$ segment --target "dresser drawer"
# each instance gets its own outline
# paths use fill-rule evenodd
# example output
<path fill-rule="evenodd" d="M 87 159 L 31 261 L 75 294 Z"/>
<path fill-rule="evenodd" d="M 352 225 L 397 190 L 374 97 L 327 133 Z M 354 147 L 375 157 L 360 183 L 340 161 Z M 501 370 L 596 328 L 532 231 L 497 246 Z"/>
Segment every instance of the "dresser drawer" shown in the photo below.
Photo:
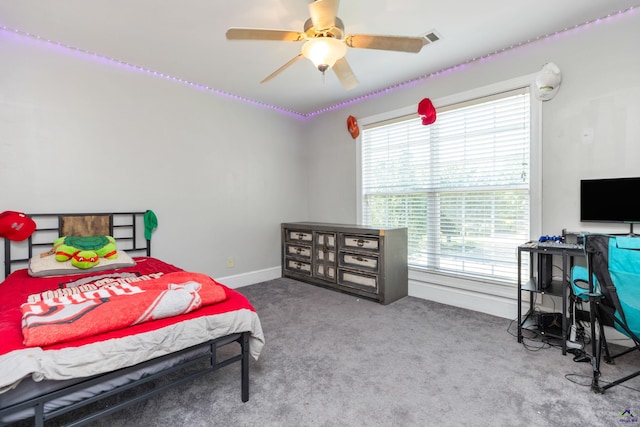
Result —
<path fill-rule="evenodd" d="M 288 258 L 286 260 L 285 267 L 287 271 L 305 275 L 310 276 L 312 271 L 310 263 L 297 260 Z"/>
<path fill-rule="evenodd" d="M 341 285 L 364 290 L 374 293 L 378 293 L 378 276 L 365 274 L 363 273 L 340 269 L 339 272 L 338 284 Z"/>
<path fill-rule="evenodd" d="M 328 262 L 336 264 L 335 263 L 335 251 L 330 250 L 326 251 L 322 249 L 317 249 L 316 253 L 317 253 L 316 261 L 321 262 Z"/>
<path fill-rule="evenodd" d="M 340 266 L 342 266 L 365 270 L 377 273 L 379 270 L 379 266 L 378 257 L 373 255 L 366 255 L 344 252 L 346 253 L 340 253 Z"/>
<path fill-rule="evenodd" d="M 316 276 L 325 278 L 330 280 L 335 283 L 336 273 L 336 269 L 334 266 L 322 264 L 317 264 L 316 267 Z"/>
<path fill-rule="evenodd" d="M 286 232 L 286 237 L 287 241 L 293 242 L 295 241 L 313 243 L 313 235 L 311 231 L 303 231 L 299 230 L 287 229 Z"/>
<path fill-rule="evenodd" d="M 342 237 L 342 246 L 346 248 L 350 248 L 364 250 L 377 251 L 380 249 L 379 238 L 374 236 L 363 236 L 343 234 Z"/>
<path fill-rule="evenodd" d="M 290 244 L 286 244 L 286 254 L 289 256 L 294 256 L 302 258 L 307 260 L 311 260 L 311 246 L 306 246 Z"/>
<path fill-rule="evenodd" d="M 335 233 L 329 233 L 319 232 L 317 233 L 316 234 L 316 243 L 321 246 L 323 246 L 326 248 L 335 248 L 336 244 L 336 237 Z"/>

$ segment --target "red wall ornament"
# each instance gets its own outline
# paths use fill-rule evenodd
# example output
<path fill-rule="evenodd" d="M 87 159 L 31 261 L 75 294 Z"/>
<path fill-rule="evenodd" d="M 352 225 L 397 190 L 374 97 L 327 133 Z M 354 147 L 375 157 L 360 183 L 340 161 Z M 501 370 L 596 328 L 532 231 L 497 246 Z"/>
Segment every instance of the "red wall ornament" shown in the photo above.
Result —
<path fill-rule="evenodd" d="M 358 124 L 356 118 L 350 115 L 347 119 L 347 128 L 353 139 L 356 139 L 359 135 L 360 133 Z"/>

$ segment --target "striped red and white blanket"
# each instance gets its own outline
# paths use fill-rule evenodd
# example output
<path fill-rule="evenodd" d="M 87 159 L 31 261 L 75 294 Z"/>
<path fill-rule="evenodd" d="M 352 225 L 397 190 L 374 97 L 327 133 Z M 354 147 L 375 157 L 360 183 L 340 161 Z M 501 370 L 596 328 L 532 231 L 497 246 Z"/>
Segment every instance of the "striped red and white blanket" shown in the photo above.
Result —
<path fill-rule="evenodd" d="M 26 346 L 44 346 L 73 340 L 127 327 L 146 322 L 188 313 L 203 306 L 217 303 L 227 299 L 225 288 L 206 275 L 197 273 L 180 271 L 159 275 L 147 276 L 146 280 L 132 282 L 122 278 L 104 285 L 104 279 L 84 284 L 81 291 L 55 296 L 59 290 L 48 291 L 29 296 L 28 302 L 21 304 L 23 341 Z"/>

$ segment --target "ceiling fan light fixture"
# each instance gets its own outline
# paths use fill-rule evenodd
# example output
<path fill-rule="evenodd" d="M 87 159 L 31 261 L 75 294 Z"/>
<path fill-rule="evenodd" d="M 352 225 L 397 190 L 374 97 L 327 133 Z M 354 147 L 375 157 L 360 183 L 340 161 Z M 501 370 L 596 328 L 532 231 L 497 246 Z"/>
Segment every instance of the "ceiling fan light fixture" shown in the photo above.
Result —
<path fill-rule="evenodd" d="M 346 55 L 347 46 L 340 40 L 330 37 L 318 37 L 308 40 L 302 47 L 302 54 L 307 58 L 313 62 L 317 69 L 324 73 L 328 69 L 332 67 L 336 61 L 342 58 Z"/>

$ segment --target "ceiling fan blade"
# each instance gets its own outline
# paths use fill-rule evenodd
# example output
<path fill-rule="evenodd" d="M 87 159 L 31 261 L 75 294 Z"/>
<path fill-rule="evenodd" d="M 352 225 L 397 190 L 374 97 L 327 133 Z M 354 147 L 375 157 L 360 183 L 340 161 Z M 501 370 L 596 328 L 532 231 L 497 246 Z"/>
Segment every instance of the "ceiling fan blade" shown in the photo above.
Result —
<path fill-rule="evenodd" d="M 345 90 L 349 90 L 355 88 L 359 83 L 352 70 L 345 58 L 344 57 L 336 61 L 332 68 L 342 85 Z"/>
<path fill-rule="evenodd" d="M 424 45 L 424 38 L 420 37 L 387 36 L 359 34 L 354 34 L 345 36 L 345 42 L 349 47 L 356 48 L 374 49 L 383 50 L 397 51 L 417 53 L 421 50 Z"/>
<path fill-rule="evenodd" d="M 261 81 L 260 83 L 265 83 L 269 81 L 275 77 L 298 60 L 303 57 L 302 53 L 300 53 L 268 76 Z"/>
<path fill-rule="evenodd" d="M 262 29 L 248 28 L 229 28 L 226 33 L 226 38 L 230 40 L 262 40 L 285 41 L 301 41 L 305 39 L 305 34 L 299 32 L 283 30 Z"/>
<path fill-rule="evenodd" d="M 337 12 L 339 5 L 339 0 L 317 0 L 309 4 L 310 19 L 317 30 L 323 30 L 335 26 Z"/>

